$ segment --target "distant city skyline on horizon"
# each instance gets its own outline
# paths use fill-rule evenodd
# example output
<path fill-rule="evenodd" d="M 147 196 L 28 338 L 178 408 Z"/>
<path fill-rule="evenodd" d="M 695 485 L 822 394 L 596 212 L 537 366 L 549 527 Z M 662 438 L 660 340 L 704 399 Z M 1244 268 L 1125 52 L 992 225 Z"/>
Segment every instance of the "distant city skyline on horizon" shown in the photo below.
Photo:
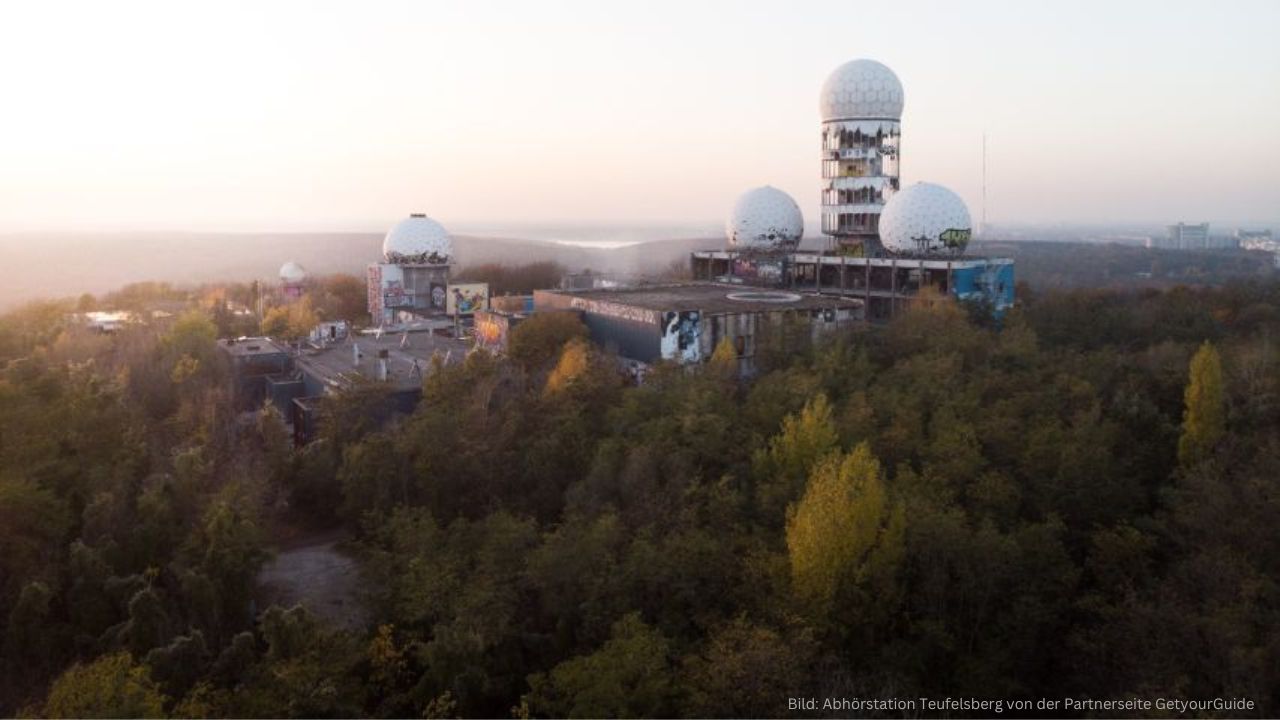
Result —
<path fill-rule="evenodd" d="M 804 213 L 806 236 L 819 235 L 819 87 L 836 65 L 857 57 L 875 58 L 892 68 L 904 86 L 902 181 L 947 184 L 965 199 L 976 224 L 982 216 L 982 136 L 987 135 L 987 218 L 990 226 L 1132 226 L 1209 221 L 1213 231 L 1280 223 L 1280 50 L 1269 29 L 1280 26 L 1280 3 L 1238 1 L 1206 15 L 1187 3 L 1037 5 L 985 2 L 957 6 L 924 2 L 866 10 L 823 1 L 785 9 L 762 3 L 605 7 L 583 2 L 439 6 L 389 0 L 371 4 L 279 2 L 182 5 L 134 1 L 109 7 L 73 2 L 9 5 L 0 11 L 0 81 L 14 110 L 0 120 L 0 235 L 30 232 L 378 232 L 411 212 L 426 212 L 456 233 L 484 227 L 718 227 L 741 192 L 768 183 L 793 195 Z"/>

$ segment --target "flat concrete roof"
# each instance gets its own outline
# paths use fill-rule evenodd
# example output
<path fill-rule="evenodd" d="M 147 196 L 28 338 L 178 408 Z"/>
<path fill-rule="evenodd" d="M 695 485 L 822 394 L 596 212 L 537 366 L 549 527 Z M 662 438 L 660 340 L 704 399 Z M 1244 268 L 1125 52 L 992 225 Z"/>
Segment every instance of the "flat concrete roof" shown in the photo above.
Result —
<path fill-rule="evenodd" d="M 676 284 L 607 289 L 539 291 L 586 300 L 620 304 L 656 311 L 674 311 L 697 310 L 708 314 L 796 310 L 813 310 L 835 308 L 854 308 L 862 306 L 862 301 L 841 296 L 777 289 L 771 289 L 727 283 L 697 282 Z"/>
<path fill-rule="evenodd" d="M 226 352 L 235 357 L 248 357 L 259 355 L 287 353 L 287 348 L 278 344 L 269 337 L 242 337 L 233 339 L 223 339 L 218 341 L 218 346 Z"/>
<path fill-rule="evenodd" d="M 296 367 L 331 387 L 343 387 L 350 384 L 357 375 L 370 380 L 377 380 L 379 351 L 387 350 L 387 382 L 400 391 L 420 387 L 423 378 L 430 370 L 432 356 L 438 352 L 451 364 L 462 362 L 471 346 L 471 340 L 457 340 L 425 332 L 385 334 L 380 338 L 364 335 L 353 337 L 321 349 L 304 350 L 295 359 Z M 360 362 L 355 364 L 353 346 L 360 350 Z"/>

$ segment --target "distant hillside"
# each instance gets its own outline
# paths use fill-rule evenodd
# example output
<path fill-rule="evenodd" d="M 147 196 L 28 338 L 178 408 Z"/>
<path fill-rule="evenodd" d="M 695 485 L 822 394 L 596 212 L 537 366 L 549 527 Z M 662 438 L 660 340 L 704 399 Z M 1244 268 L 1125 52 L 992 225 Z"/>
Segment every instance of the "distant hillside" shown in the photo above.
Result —
<path fill-rule="evenodd" d="M 156 280 L 181 285 L 225 280 L 274 279 L 282 262 L 294 259 L 313 273 L 362 273 L 366 264 L 380 257 L 381 233 L 298 233 L 230 234 L 208 233 L 32 234 L 0 236 L 0 264 L 7 272 L 0 286 L 0 310 L 37 298 L 64 297 L 112 290 L 133 282 Z M 557 261 L 571 270 L 589 269 L 605 272 L 642 273 L 658 271 L 695 248 L 720 246 L 721 239 L 663 239 L 617 249 L 596 249 L 536 240 L 455 236 L 456 258 L 461 265 L 491 262 L 519 263 L 544 260 Z"/>

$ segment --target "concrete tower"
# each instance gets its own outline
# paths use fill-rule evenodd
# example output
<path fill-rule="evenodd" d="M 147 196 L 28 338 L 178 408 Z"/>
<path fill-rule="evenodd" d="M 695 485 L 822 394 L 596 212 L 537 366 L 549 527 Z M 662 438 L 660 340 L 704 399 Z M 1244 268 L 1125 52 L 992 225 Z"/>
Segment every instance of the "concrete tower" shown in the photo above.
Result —
<path fill-rule="evenodd" d="M 395 225 L 383 239 L 383 262 L 370 264 L 367 269 L 368 306 L 373 324 L 384 327 L 407 321 L 415 317 L 443 315 L 446 309 L 447 290 L 453 258 L 453 242 L 444 226 L 423 214 L 413 214 Z"/>
<path fill-rule="evenodd" d="M 885 65 L 869 59 L 857 59 L 837 67 L 824 83 L 820 98 L 822 125 L 822 198 L 821 231 L 831 238 L 831 250 L 858 255 L 879 254 L 879 220 L 882 207 L 899 187 L 900 122 L 903 105 L 903 88 L 896 75 Z"/>

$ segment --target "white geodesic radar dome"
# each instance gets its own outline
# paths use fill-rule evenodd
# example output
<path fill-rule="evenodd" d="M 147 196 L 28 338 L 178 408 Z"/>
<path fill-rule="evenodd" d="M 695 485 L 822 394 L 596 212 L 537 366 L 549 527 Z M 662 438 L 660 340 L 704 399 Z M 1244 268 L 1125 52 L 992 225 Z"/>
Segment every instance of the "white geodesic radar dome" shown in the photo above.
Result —
<path fill-rule="evenodd" d="M 788 250 L 797 247 L 803 235 L 804 227 L 802 211 L 792 197 L 786 193 L 769 185 L 747 191 L 739 196 L 726 222 L 726 233 L 729 247 L 747 250 Z"/>
<path fill-rule="evenodd" d="M 887 251 L 898 253 L 956 255 L 963 253 L 971 237 L 972 227 L 970 215 L 964 201 L 954 192 L 943 186 L 929 183 L 916 183 L 894 194 L 884 206 L 879 218 L 879 233 L 881 242 Z"/>
<path fill-rule="evenodd" d="M 820 110 L 823 121 L 858 119 L 886 119 L 899 120 L 903 111 L 904 97 L 902 84 L 892 70 L 877 61 L 866 59 L 856 59 L 839 66 L 826 78 L 820 94 Z"/>
<path fill-rule="evenodd" d="M 293 261 L 288 261 L 282 265 L 279 271 L 279 277 L 282 282 L 286 284 L 297 284 L 303 282 L 307 276 L 306 270 L 299 264 Z"/>
<path fill-rule="evenodd" d="M 452 261 L 453 249 L 452 241 L 448 233 L 442 225 L 423 214 L 414 214 L 395 225 L 385 236 L 382 248 L 385 261 L 390 263 L 407 264 L 444 264 Z"/>

